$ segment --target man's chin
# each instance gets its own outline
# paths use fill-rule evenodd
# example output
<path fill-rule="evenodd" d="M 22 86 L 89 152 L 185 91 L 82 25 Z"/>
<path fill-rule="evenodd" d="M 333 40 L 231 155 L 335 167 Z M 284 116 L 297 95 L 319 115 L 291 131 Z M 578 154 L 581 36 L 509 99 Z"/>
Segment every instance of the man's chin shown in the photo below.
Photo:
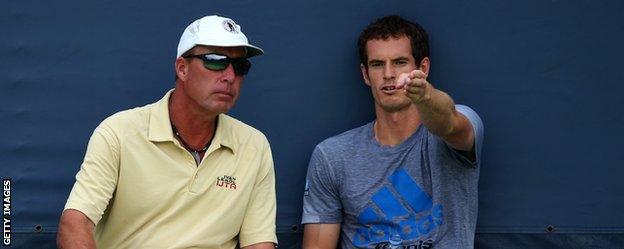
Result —
<path fill-rule="evenodd" d="M 408 109 L 411 103 L 409 102 L 402 102 L 400 103 L 384 103 L 380 105 L 379 104 L 380 108 L 386 112 L 392 113 L 393 112 L 397 112 Z"/>
<path fill-rule="evenodd" d="M 204 109 L 212 113 L 218 113 L 216 114 L 227 113 L 233 106 L 233 104 L 225 103 L 217 103 L 219 104 L 214 104 L 209 106 L 205 106 Z"/>

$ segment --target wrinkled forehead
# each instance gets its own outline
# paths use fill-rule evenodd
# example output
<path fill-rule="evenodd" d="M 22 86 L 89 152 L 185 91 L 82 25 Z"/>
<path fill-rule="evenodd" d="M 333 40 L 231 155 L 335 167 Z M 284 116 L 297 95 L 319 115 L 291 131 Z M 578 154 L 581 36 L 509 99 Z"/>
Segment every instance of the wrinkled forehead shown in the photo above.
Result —
<path fill-rule="evenodd" d="M 216 53 L 225 55 L 232 58 L 236 58 L 245 57 L 247 52 L 245 47 L 240 46 L 238 47 L 227 47 L 209 46 L 199 45 L 190 50 L 192 54 L 197 54 Z"/>

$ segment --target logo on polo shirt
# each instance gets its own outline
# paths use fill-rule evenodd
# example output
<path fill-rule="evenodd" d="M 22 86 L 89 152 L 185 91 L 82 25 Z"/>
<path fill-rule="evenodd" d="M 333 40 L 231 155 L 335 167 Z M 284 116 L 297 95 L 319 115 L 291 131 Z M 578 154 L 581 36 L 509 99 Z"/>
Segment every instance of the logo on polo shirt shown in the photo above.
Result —
<path fill-rule="evenodd" d="M 216 184 L 216 186 L 229 189 L 236 190 L 237 185 L 236 182 L 236 178 L 232 176 L 224 175 L 223 176 L 217 177 Z"/>

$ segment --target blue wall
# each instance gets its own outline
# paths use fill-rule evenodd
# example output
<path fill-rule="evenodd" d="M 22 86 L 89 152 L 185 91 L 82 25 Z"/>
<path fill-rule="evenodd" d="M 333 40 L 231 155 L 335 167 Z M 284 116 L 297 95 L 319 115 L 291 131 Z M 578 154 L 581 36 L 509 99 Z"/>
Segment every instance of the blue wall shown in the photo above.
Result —
<path fill-rule="evenodd" d="M 430 82 L 451 95 L 458 102 L 473 107 L 484 120 L 486 132 L 480 188 L 477 246 L 483 248 L 615 247 L 624 243 L 624 188 L 620 180 L 624 173 L 624 113 L 620 109 L 624 104 L 624 62 L 624 1 L 452 1 L 204 1 L 74 1 L 57 2 L 25 1 L 0 1 L 0 103 L 0 176 L 12 179 L 12 209 L 13 246 L 25 248 L 53 248 L 58 219 L 83 157 L 88 138 L 98 123 L 115 112 L 155 101 L 174 85 L 173 66 L 177 42 L 186 24 L 204 15 L 216 13 L 231 17 L 240 24 L 251 41 L 265 49 L 265 55 L 252 59 L 253 67 L 244 84 L 242 96 L 231 114 L 265 132 L 271 142 L 276 165 L 278 196 L 278 229 L 283 247 L 298 248 L 300 235 L 301 196 L 308 159 L 315 144 L 330 136 L 374 119 L 372 100 L 359 72 L 356 44 L 358 33 L 373 19 L 389 14 L 399 14 L 422 24 L 430 32 L 432 68 Z"/>

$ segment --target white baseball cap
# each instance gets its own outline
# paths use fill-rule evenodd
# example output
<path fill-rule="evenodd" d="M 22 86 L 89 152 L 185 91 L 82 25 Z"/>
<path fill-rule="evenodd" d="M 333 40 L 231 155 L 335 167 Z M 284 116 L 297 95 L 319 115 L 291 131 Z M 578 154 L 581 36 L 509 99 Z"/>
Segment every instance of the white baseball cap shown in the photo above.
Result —
<path fill-rule="evenodd" d="M 243 34 L 240 26 L 235 23 L 232 19 L 214 15 L 204 17 L 193 22 L 185 29 L 180 39 L 177 49 L 177 59 L 185 53 L 197 45 L 202 45 L 224 47 L 245 47 L 247 52 L 246 55 L 247 58 L 254 56 L 263 54 L 263 50 L 256 46 L 249 44 L 247 37 Z"/>

